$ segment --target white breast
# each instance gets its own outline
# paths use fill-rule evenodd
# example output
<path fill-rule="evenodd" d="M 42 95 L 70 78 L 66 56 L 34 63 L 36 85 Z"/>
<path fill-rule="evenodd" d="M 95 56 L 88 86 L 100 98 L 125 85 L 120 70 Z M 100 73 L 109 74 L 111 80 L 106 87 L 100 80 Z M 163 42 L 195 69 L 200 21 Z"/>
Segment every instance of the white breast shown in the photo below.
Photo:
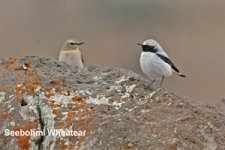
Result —
<path fill-rule="evenodd" d="M 79 50 L 69 51 L 62 51 L 64 50 L 60 51 L 59 57 L 59 61 L 63 61 L 67 63 L 69 65 L 77 66 L 81 68 L 83 68 L 82 58 L 81 56 L 81 52 Z"/>
<path fill-rule="evenodd" d="M 154 53 L 148 52 L 142 52 L 141 54 L 140 61 L 140 65 L 142 69 L 142 70 L 149 78 L 154 79 L 161 78 L 162 76 L 167 77 L 171 76 L 172 74 L 172 69 L 170 65 L 166 63 Z"/>

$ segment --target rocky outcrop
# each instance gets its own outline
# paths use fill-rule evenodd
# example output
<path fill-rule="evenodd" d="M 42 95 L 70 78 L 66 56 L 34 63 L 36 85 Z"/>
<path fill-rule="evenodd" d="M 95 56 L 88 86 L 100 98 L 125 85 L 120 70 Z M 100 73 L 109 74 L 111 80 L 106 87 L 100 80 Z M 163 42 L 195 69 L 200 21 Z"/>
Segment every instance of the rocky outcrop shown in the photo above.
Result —
<path fill-rule="evenodd" d="M 137 74 L 129 70 L 98 65 L 92 65 L 82 70 L 75 67 L 71 67 L 62 62 L 53 59 L 30 56 L 29 57 L 1 59 L 0 64 L 0 148 L 4 149 L 82 149 L 86 150 L 119 149 L 138 149 L 142 150 L 153 149 L 165 149 L 169 150 L 178 149 L 188 149 L 221 150 L 225 149 L 225 116 L 212 106 L 204 106 L 193 103 L 170 92 L 162 91 L 155 92 L 149 88 L 149 82 Z"/>

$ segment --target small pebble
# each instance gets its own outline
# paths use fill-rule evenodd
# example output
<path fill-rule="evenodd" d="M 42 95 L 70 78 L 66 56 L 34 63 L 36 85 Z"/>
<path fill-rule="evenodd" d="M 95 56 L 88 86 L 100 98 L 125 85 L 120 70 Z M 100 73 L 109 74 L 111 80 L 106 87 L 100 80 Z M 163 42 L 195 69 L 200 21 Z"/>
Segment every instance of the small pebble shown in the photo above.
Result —
<path fill-rule="evenodd" d="M 132 143 L 128 143 L 128 148 L 134 147 L 133 146 L 133 144 Z"/>

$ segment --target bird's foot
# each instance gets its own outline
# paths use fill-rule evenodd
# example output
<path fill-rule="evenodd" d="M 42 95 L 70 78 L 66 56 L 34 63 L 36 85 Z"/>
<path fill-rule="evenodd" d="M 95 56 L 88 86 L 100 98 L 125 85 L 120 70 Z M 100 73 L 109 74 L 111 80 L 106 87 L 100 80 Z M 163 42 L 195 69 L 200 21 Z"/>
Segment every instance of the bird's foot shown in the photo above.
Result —
<path fill-rule="evenodd" d="M 161 91 L 161 88 L 159 88 L 154 91 L 158 92 Z"/>
<path fill-rule="evenodd" d="M 157 88 L 159 89 L 153 90 L 154 91 L 150 93 L 150 98 L 152 98 L 157 92 L 161 91 L 161 88 Z"/>

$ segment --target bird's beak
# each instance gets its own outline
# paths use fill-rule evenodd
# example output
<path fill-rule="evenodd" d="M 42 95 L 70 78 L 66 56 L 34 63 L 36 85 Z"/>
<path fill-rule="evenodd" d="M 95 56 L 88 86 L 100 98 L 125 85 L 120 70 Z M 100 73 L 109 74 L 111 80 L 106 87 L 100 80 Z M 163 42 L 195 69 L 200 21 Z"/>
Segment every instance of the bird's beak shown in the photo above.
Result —
<path fill-rule="evenodd" d="M 138 43 L 136 44 L 142 46 L 142 44 L 140 43 Z"/>
<path fill-rule="evenodd" d="M 81 45 L 85 43 L 86 42 L 79 42 L 81 43 L 77 43 L 77 45 Z"/>

